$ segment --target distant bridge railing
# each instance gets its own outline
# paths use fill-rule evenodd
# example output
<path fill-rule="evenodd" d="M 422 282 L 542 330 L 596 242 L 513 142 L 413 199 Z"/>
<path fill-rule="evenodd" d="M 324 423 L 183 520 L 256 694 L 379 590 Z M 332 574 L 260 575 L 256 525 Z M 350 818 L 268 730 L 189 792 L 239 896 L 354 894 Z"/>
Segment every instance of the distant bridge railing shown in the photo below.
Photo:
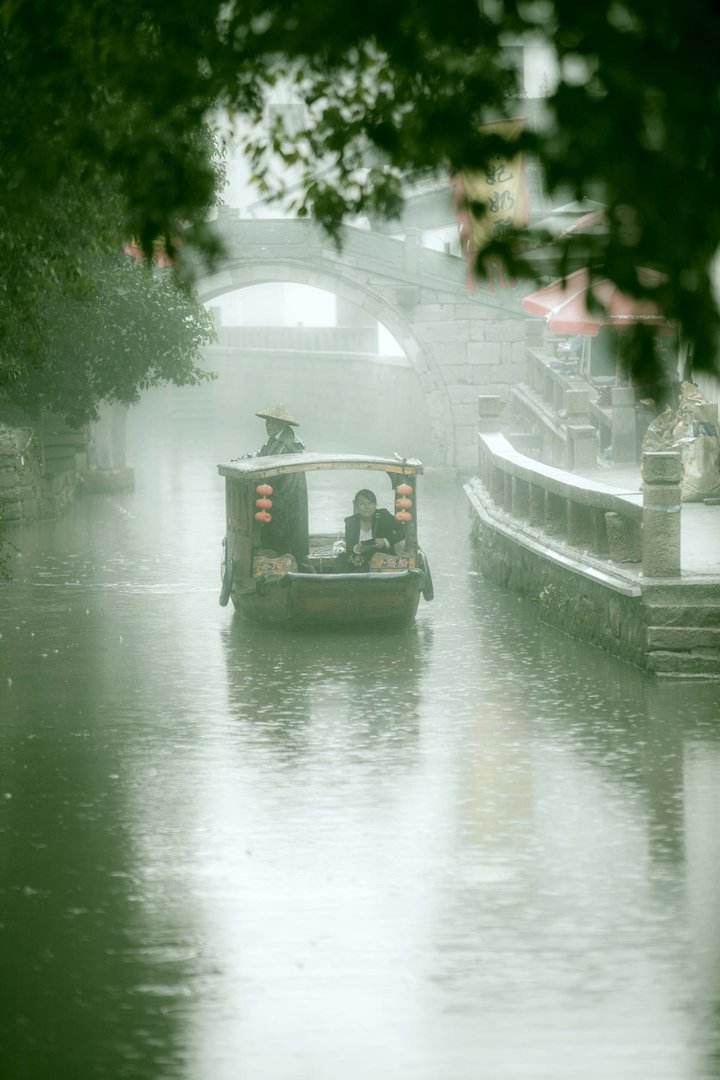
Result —
<path fill-rule="evenodd" d="M 238 209 L 223 207 L 219 211 L 214 227 L 224 242 L 228 259 L 232 262 L 297 261 L 307 265 L 320 261 L 340 262 L 379 274 L 396 282 L 414 286 L 425 285 L 455 293 L 461 293 L 468 304 L 480 304 L 521 314 L 519 302 L 515 297 L 509 298 L 506 290 L 498 292 L 478 286 L 472 293 L 467 293 L 467 266 L 464 258 L 422 247 L 420 234 L 399 238 L 351 226 L 343 226 L 340 230 L 340 251 L 315 222 L 298 219 L 244 219 Z"/>
<path fill-rule="evenodd" d="M 248 349 L 295 350 L 316 352 L 369 354 L 378 352 L 378 333 L 376 327 L 312 326 L 221 326 L 219 333 L 219 341 L 221 345 Z"/>

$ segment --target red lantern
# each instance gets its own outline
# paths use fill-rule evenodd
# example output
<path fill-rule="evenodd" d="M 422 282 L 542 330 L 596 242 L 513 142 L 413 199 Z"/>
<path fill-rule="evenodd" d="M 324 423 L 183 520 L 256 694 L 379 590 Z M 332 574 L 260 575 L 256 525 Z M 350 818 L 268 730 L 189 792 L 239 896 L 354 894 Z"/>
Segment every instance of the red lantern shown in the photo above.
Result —
<path fill-rule="evenodd" d="M 264 483 L 256 486 L 256 494 L 263 497 L 267 497 L 273 495 L 273 488 L 268 484 Z"/>
<path fill-rule="evenodd" d="M 407 510 L 411 508 L 413 504 L 411 499 L 407 497 L 403 496 L 396 499 L 396 509 L 401 510 Z"/>
<path fill-rule="evenodd" d="M 272 507 L 272 500 L 268 498 L 264 497 L 256 500 L 255 504 L 257 509 L 262 510 L 270 510 Z"/>
<path fill-rule="evenodd" d="M 400 522 L 405 523 L 411 520 L 412 516 L 409 512 L 405 510 L 401 510 L 395 514 L 395 518 Z"/>
<path fill-rule="evenodd" d="M 272 520 L 272 516 L 268 511 L 262 510 L 255 513 L 255 520 L 265 524 L 270 522 Z"/>
<path fill-rule="evenodd" d="M 405 496 L 412 495 L 413 491 L 412 486 L 406 483 L 400 483 L 396 488 L 396 495 Z"/>

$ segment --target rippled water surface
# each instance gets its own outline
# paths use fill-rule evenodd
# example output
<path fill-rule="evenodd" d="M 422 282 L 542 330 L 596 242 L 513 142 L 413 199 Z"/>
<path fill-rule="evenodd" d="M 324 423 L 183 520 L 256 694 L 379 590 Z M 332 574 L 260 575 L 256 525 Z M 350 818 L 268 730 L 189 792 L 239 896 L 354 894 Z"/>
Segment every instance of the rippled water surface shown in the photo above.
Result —
<path fill-rule="evenodd" d="M 83 498 L 66 518 L 24 532 L 13 585 L 0 589 L 0 1028 L 3 1079 L 262 1080 L 521 1080 L 703 1080 L 720 1076 L 720 691 L 716 684 L 662 683 L 541 625 L 535 607 L 483 582 L 472 561 L 461 489 L 447 475 L 425 477 L 420 525 L 435 576 L 436 602 L 421 606 L 415 628 L 390 634 L 291 634 L 247 625 L 217 604 L 219 547 L 224 528 L 223 490 L 204 444 L 147 446 L 133 495 Z M 362 473 L 337 490 L 321 485 L 314 495 L 319 516 L 340 522 Z"/>

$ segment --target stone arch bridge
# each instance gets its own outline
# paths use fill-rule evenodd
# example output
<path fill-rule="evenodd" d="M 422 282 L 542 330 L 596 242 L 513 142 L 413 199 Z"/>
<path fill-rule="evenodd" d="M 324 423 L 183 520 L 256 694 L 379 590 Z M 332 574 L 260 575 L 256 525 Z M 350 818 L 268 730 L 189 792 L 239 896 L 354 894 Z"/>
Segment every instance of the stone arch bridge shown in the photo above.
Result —
<path fill-rule="evenodd" d="M 401 240 L 358 228 L 343 227 L 340 250 L 314 223 L 300 220 L 243 219 L 239 212 L 225 208 L 220 213 L 216 225 L 225 245 L 225 257 L 219 269 L 196 283 L 201 301 L 206 302 L 239 288 L 270 282 L 294 282 L 327 290 L 355 305 L 385 325 L 400 344 L 417 375 L 427 403 L 438 462 L 470 469 L 476 465 L 476 400 L 481 393 L 507 395 L 508 387 L 523 377 L 526 315 L 522 311 L 516 290 L 481 288 L 468 292 L 465 260 L 420 246 L 419 235 Z"/>

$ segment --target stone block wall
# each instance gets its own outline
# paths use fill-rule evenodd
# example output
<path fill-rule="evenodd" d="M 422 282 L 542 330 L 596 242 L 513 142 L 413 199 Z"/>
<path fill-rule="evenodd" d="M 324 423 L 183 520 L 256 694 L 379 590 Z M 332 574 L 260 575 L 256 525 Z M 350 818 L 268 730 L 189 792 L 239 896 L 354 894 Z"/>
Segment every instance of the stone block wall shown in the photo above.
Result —
<path fill-rule="evenodd" d="M 69 430 L 59 421 L 49 427 L 41 437 L 34 427 L 16 427 L 0 423 L 0 515 L 6 523 L 13 524 L 60 516 L 74 500 L 82 477 L 87 467 L 85 447 L 87 441 L 86 432 Z"/>
<path fill-rule="evenodd" d="M 40 517 L 42 477 L 37 441 L 32 429 L 15 428 L 0 424 L 0 517 L 9 524 Z"/>
<path fill-rule="evenodd" d="M 538 602 L 542 619 L 565 633 L 599 646 L 619 657 L 642 667 L 647 667 L 646 649 L 647 617 L 641 598 L 622 594 L 579 574 L 557 562 L 527 549 L 509 537 L 501 534 L 473 515 L 472 530 L 478 564 L 486 578 Z"/>
<path fill-rule="evenodd" d="M 439 302 L 419 302 L 413 310 L 413 328 L 418 340 L 431 356 L 442 377 L 452 416 L 454 432 L 454 464 L 462 470 L 473 470 L 476 463 L 476 431 L 477 399 L 479 395 L 492 394 L 508 399 L 510 387 L 524 379 L 526 363 L 526 335 L 527 317 L 467 299 L 462 302 L 448 296 Z"/>

